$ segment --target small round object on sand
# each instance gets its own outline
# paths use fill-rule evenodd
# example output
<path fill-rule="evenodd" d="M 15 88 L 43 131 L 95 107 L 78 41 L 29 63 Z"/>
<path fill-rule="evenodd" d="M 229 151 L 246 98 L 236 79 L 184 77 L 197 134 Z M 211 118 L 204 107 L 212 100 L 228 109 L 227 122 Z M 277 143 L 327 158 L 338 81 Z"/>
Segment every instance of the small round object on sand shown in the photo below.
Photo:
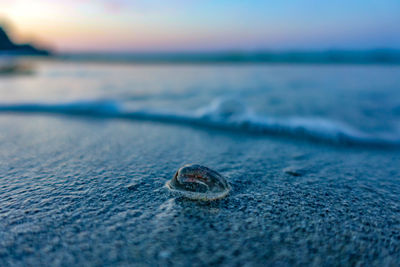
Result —
<path fill-rule="evenodd" d="M 217 172 L 206 167 L 196 164 L 189 164 L 184 166 L 179 169 L 171 180 L 166 183 L 167 188 L 173 192 L 181 195 L 188 198 L 198 200 L 209 201 L 219 199 L 225 197 L 229 192 L 231 188 L 229 184 L 225 178 Z"/>

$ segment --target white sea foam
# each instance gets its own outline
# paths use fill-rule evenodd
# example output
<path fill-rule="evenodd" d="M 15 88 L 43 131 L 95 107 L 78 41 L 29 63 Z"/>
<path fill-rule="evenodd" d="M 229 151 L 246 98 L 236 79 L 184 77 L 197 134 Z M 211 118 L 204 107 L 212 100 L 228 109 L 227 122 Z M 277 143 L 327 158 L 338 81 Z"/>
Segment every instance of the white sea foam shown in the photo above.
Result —
<path fill-rule="evenodd" d="M 261 116 L 255 114 L 239 101 L 234 99 L 218 99 L 207 106 L 199 109 L 191 113 L 166 111 L 150 109 L 138 109 L 126 108 L 123 102 L 115 101 L 80 101 L 68 103 L 59 103 L 55 104 L 43 103 L 22 103 L 6 104 L 0 105 L 0 112 L 5 113 L 35 113 L 58 114 L 82 116 L 92 116 L 108 118 L 120 118 L 136 120 L 156 121 L 160 122 L 220 129 L 230 131 L 239 131 L 254 134 L 285 136 L 338 144 L 397 147 L 400 147 L 400 138 L 399 134 L 389 133 L 373 134 L 364 132 L 346 124 L 321 118 L 308 118 L 302 117 L 280 118 Z"/>

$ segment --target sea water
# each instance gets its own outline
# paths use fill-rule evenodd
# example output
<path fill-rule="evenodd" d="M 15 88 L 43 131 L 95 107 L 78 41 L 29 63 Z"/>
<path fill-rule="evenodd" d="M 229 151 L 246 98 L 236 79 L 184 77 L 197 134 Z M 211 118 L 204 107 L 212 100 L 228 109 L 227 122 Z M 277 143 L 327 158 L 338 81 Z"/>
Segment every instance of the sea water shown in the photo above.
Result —
<path fill-rule="evenodd" d="M 396 146 L 400 145 L 400 128 L 399 124 L 400 108 L 400 68 L 396 66 L 358 65 L 186 65 L 102 65 L 55 63 L 41 63 L 35 76 L 2 79 L 2 100 L 0 104 L 0 112 L 5 113 L 13 112 L 24 113 L 71 114 L 84 116 L 111 117 L 218 128 L 235 131 L 263 134 L 288 135 L 294 138 L 305 138 L 336 143 L 369 145 Z"/>

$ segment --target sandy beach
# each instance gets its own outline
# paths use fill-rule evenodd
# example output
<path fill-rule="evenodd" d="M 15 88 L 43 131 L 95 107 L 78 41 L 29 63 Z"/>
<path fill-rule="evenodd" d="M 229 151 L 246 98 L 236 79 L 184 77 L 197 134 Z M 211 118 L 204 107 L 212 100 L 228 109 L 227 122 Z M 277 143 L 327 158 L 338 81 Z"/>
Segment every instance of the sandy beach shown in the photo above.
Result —
<path fill-rule="evenodd" d="M 97 65 L 55 62 L 37 63 L 36 75 L 1 77 L 0 154 L 0 266 L 203 266 L 210 265 L 233 266 L 335 266 L 340 265 L 363 266 L 396 266 L 400 261 L 400 153 L 397 147 L 398 91 L 400 68 L 392 66 L 294 66 L 290 65 L 206 66 L 161 66 Z M 210 202 L 193 201 L 171 194 L 165 186 L 179 167 L 188 163 L 203 164 L 223 174 L 232 186 L 230 194 L 222 200 Z M 236 126 L 250 108 L 252 117 L 263 118 L 262 123 L 284 122 L 292 128 L 281 130 L 284 134 L 219 127 L 176 121 L 178 115 L 188 120 L 199 114 L 214 101 L 223 98 L 236 99 L 222 110 L 203 117 L 215 123 L 215 118 Z M 346 133 L 356 137 L 388 142 L 384 147 L 365 144 L 340 143 Z M 116 106 L 89 106 L 93 101 L 118 104 Z M 139 110 L 147 116 L 141 118 L 125 116 Z M 72 107 L 64 103 L 81 103 Z M 308 138 L 320 134 L 324 138 Z M 296 115 L 304 120 L 293 120 Z"/>

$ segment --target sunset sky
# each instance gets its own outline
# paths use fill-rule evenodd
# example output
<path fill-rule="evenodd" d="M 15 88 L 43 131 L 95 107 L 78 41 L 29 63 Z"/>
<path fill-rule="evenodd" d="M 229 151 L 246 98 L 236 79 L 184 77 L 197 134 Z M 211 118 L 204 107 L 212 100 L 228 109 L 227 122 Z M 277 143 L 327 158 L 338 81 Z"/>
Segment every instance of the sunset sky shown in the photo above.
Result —
<path fill-rule="evenodd" d="M 94 0 L 0 0 L 0 20 L 12 25 L 14 39 L 21 41 L 35 40 L 63 52 L 78 51 L 202 51 L 240 50 L 249 51 L 268 49 L 276 50 L 299 49 L 343 49 L 400 48 L 400 0 L 371 1 L 367 0 L 307 1 L 284 1 L 194 0 L 118 0 L 114 1 Z"/>

